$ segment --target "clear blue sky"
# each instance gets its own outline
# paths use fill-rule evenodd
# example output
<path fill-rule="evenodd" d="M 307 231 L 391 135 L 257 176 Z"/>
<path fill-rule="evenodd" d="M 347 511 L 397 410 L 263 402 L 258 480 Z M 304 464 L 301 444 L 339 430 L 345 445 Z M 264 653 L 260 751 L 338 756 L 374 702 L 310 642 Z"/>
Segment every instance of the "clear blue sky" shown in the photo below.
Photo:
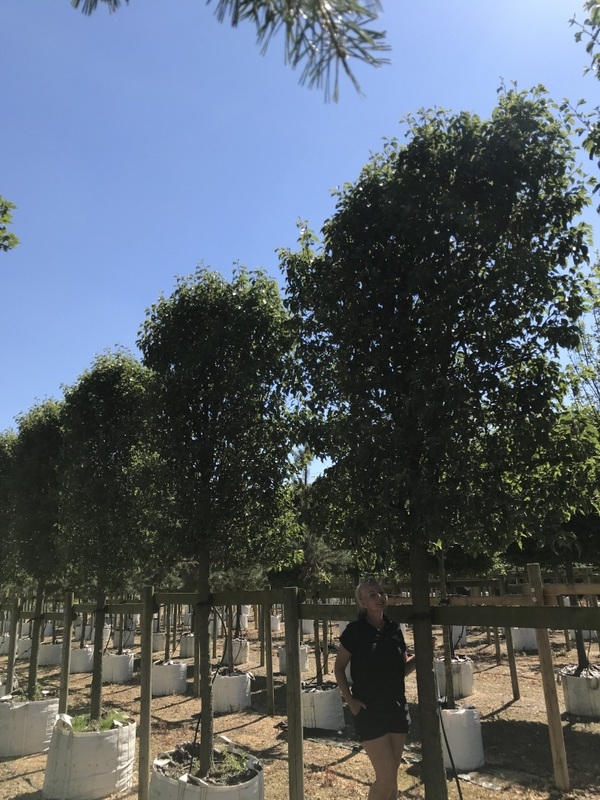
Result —
<path fill-rule="evenodd" d="M 587 59 L 567 21 L 575 14 L 583 19 L 583 0 L 385 0 L 379 27 L 387 31 L 392 63 L 380 69 L 356 67 L 364 98 L 344 79 L 338 104 L 325 103 L 321 92 L 300 87 L 297 74 L 283 64 L 283 43 L 273 40 L 266 56 L 261 56 L 252 27 L 219 24 L 203 0 L 133 0 L 111 16 L 103 7 L 89 18 L 71 8 L 69 0 L 2 0 L 0 164 L 0 194 L 17 204 L 12 229 L 22 240 L 18 249 L 0 256 L 0 282 L 3 304 L 0 320 L 0 431 L 14 426 L 14 417 L 47 397 L 59 397 L 102 351 L 120 344 L 132 350 L 147 307 L 202 262 L 228 276 L 235 262 L 278 275 L 277 247 L 295 245 L 297 220 L 306 218 L 317 231 L 334 209 L 330 189 L 354 179 L 384 137 L 401 135 L 400 117 L 425 106 L 490 113 L 501 78 L 524 89 L 542 82 L 556 99 L 585 97 L 595 106 L 600 84 L 582 73 Z"/>

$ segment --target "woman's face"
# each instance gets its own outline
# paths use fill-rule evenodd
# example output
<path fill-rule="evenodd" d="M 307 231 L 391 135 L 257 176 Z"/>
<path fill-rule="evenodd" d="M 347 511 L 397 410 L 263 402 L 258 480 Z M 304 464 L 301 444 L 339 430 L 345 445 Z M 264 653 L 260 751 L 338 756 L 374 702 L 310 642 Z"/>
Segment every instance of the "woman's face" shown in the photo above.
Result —
<path fill-rule="evenodd" d="M 360 594 L 362 604 L 365 609 L 373 613 L 379 613 L 383 611 L 387 605 L 387 595 L 378 583 L 369 583 L 362 587 Z"/>

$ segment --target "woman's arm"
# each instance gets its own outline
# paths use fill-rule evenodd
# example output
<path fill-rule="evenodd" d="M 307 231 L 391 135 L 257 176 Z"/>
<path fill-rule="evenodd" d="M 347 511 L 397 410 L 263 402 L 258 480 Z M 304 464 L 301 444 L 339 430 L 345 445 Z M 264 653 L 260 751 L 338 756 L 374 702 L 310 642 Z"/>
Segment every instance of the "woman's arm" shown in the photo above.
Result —
<path fill-rule="evenodd" d="M 338 650 L 334 667 L 334 674 L 339 688 L 343 698 L 346 702 L 350 709 L 352 714 L 357 715 L 361 708 L 367 707 L 363 702 L 353 697 L 349 687 L 346 675 L 346 668 L 349 663 L 351 658 L 351 654 L 344 646 L 340 644 Z"/>
<path fill-rule="evenodd" d="M 415 658 L 414 654 L 409 655 L 407 651 L 404 652 L 405 675 L 408 675 L 414 671 L 416 666 Z"/>

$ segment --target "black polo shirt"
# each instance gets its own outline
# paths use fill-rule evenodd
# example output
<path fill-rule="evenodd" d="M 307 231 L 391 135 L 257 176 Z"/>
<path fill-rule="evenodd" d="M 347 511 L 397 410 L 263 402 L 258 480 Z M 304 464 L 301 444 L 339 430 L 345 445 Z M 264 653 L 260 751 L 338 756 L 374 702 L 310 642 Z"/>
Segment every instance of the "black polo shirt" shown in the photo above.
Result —
<path fill-rule="evenodd" d="M 405 666 L 404 657 L 406 646 L 402 632 L 397 624 L 384 616 L 384 628 L 378 632 L 363 616 L 348 625 L 340 636 L 340 642 L 351 655 L 350 670 L 352 681 L 352 695 L 369 706 L 383 706 L 392 701 L 405 702 Z"/>

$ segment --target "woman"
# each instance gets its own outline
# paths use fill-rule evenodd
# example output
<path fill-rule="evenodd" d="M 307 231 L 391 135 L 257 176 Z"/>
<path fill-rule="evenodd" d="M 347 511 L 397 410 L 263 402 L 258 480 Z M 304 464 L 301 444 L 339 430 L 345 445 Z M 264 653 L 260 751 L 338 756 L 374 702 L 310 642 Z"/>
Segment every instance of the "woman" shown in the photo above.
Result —
<path fill-rule="evenodd" d="M 375 772 L 375 780 L 369 791 L 368 800 L 397 800 L 398 771 L 410 721 L 404 686 L 404 677 L 415 669 L 414 656 L 407 656 L 405 641 L 399 626 L 383 614 L 387 604 L 387 596 L 376 579 L 368 578 L 357 587 L 356 598 L 361 611 L 357 620 L 350 623 L 342 633 L 335 665 L 335 676 L 343 697 L 352 712 L 359 741 L 370 759 Z M 346 668 L 349 663 L 352 682 L 351 692 L 346 675 Z"/>

